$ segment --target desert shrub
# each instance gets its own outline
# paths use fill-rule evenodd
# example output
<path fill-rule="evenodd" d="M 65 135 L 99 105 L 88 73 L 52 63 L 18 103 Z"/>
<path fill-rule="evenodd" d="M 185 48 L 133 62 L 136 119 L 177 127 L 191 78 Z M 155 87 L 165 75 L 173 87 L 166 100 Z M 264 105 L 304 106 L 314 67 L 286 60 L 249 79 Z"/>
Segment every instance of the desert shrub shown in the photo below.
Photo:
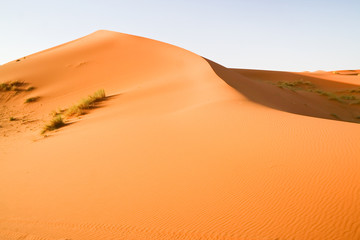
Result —
<path fill-rule="evenodd" d="M 341 99 L 346 100 L 356 100 L 358 99 L 354 96 L 350 95 L 344 95 L 340 96 Z"/>
<path fill-rule="evenodd" d="M 68 109 L 67 110 L 65 113 L 66 116 L 79 116 L 84 114 L 85 113 L 84 109 L 79 106 L 80 105 L 74 105 L 72 106 Z"/>
<path fill-rule="evenodd" d="M 31 86 L 27 88 L 26 91 L 31 91 L 35 89 L 35 87 Z"/>
<path fill-rule="evenodd" d="M 27 89 L 21 88 L 21 87 L 27 84 L 21 81 L 12 81 L 14 82 L 9 82 L 1 83 L 0 86 L 0 91 L 13 91 L 17 92 L 21 91 L 25 91 Z M 35 88 L 30 89 L 32 90 Z"/>
<path fill-rule="evenodd" d="M 332 92 L 325 91 L 320 89 L 317 89 L 313 91 L 317 93 L 320 95 L 328 97 L 329 100 L 333 100 L 337 101 L 341 103 L 343 103 L 342 99 Z"/>
<path fill-rule="evenodd" d="M 36 96 L 38 97 L 31 97 L 26 99 L 25 102 L 25 103 L 29 103 L 37 101 L 40 97 Z"/>
<path fill-rule="evenodd" d="M 104 89 L 99 89 L 99 90 L 95 92 L 92 96 L 89 97 L 91 97 L 96 101 L 98 101 L 103 100 L 106 96 Z"/>
<path fill-rule="evenodd" d="M 349 91 L 352 93 L 360 93 L 360 89 L 353 89 Z"/>
<path fill-rule="evenodd" d="M 6 83 L 1 83 L 0 86 L 0 91 L 10 91 L 11 90 L 11 86 L 10 86 Z"/>
<path fill-rule="evenodd" d="M 355 105 L 359 105 L 360 103 L 360 99 L 356 99 L 356 100 L 351 102 L 350 104 Z"/>
<path fill-rule="evenodd" d="M 43 134 L 48 131 L 52 131 L 57 129 L 65 125 L 65 123 L 63 117 L 60 115 L 56 116 L 49 122 L 49 123 L 44 126 L 41 133 Z"/>
<path fill-rule="evenodd" d="M 14 87 L 19 87 L 24 85 L 25 83 L 21 81 L 14 81 L 9 83 L 12 87 L 16 86 Z"/>
<path fill-rule="evenodd" d="M 330 115 L 336 119 L 340 120 L 340 118 L 337 114 L 331 113 Z"/>
<path fill-rule="evenodd" d="M 59 115 L 62 115 L 63 114 L 65 110 L 63 109 L 58 108 L 57 110 L 53 110 L 50 114 L 50 116 L 55 117 Z"/>
<path fill-rule="evenodd" d="M 1 83 L 0 86 L 0 91 L 15 91 L 20 90 L 17 88 L 21 86 L 24 85 L 24 82 L 18 81 L 12 81 L 14 82 L 9 82 Z"/>
<path fill-rule="evenodd" d="M 61 127 L 65 125 L 63 115 L 66 117 L 77 116 L 81 116 L 79 115 L 85 114 L 85 110 L 94 107 L 96 102 L 98 102 L 104 100 L 106 96 L 104 90 L 100 89 L 93 94 L 88 96 L 87 98 L 82 99 L 79 103 L 74 105 L 67 109 L 60 109 L 52 111 L 50 114 L 53 118 L 52 119 L 49 123 L 44 126 L 41 133 L 43 134 L 47 132 L 48 131 L 52 131 Z"/>
<path fill-rule="evenodd" d="M 275 84 L 279 87 L 282 88 L 284 88 L 292 90 L 307 89 L 315 87 L 313 86 L 315 85 L 311 82 L 309 81 L 300 80 L 296 81 L 292 81 L 294 82 L 286 81 L 279 81 Z"/>
<path fill-rule="evenodd" d="M 88 96 L 87 98 L 82 99 L 79 103 L 72 106 L 65 112 L 66 117 L 67 116 L 79 116 L 84 114 L 85 112 L 85 110 L 90 109 L 94 107 L 96 102 L 99 102 L 105 99 L 106 95 L 105 96 L 105 91 L 102 89 L 100 89 L 93 94 Z"/>

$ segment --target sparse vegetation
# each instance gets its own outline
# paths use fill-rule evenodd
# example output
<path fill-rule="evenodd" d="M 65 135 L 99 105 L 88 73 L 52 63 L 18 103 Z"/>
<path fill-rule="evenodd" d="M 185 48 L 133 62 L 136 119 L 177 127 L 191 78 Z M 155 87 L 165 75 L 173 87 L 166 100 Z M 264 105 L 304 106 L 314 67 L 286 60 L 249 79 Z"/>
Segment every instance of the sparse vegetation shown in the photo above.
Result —
<path fill-rule="evenodd" d="M 65 113 L 67 116 L 79 116 L 84 114 L 85 113 L 84 109 L 80 107 L 82 105 L 74 105 L 72 106 L 68 109 L 67 110 Z"/>
<path fill-rule="evenodd" d="M 74 116 L 79 116 L 85 114 L 87 109 L 90 109 L 94 107 L 96 103 L 101 101 L 105 99 L 106 95 L 104 90 L 100 89 L 93 94 L 88 96 L 87 98 L 82 99 L 79 103 L 74 105 L 67 109 L 60 109 L 52 111 L 50 115 L 54 117 L 53 118 L 49 123 L 45 125 L 41 133 L 43 134 L 47 132 L 48 131 L 52 131 L 61 127 L 65 125 L 65 119 Z"/>
<path fill-rule="evenodd" d="M 41 132 L 43 134 L 47 132 L 48 131 L 52 131 L 57 129 L 63 126 L 65 126 L 65 123 L 63 117 L 60 115 L 56 116 L 49 122 L 49 123 L 44 126 Z"/>
<path fill-rule="evenodd" d="M 35 87 L 31 86 L 27 88 L 26 91 L 31 91 L 35 89 Z"/>
<path fill-rule="evenodd" d="M 309 81 L 305 81 L 301 79 L 301 80 L 290 82 L 282 81 L 278 81 L 276 84 L 278 87 L 283 88 L 289 89 L 295 91 L 295 90 L 304 89 L 310 89 L 314 88 L 314 84 Z"/>
<path fill-rule="evenodd" d="M 329 114 L 336 119 L 340 120 L 340 117 L 337 115 L 333 113 Z"/>
<path fill-rule="evenodd" d="M 62 114 L 65 110 L 59 108 L 58 110 L 54 110 L 49 114 L 53 117 L 54 117 Z"/>
<path fill-rule="evenodd" d="M 79 116 L 84 114 L 87 109 L 90 109 L 94 107 L 95 105 L 95 103 L 102 101 L 105 97 L 105 91 L 102 89 L 101 89 L 97 91 L 92 95 L 91 95 L 86 98 L 82 99 L 79 103 L 72 106 L 68 109 L 67 110 L 65 113 L 66 116 Z"/>
<path fill-rule="evenodd" d="M 26 88 L 24 87 L 29 84 L 22 81 L 14 81 L 10 82 L 0 83 L 0 92 L 6 92 L 13 91 L 17 93 L 23 91 L 31 91 L 35 89 L 35 87 L 34 86 L 30 86 Z"/>
<path fill-rule="evenodd" d="M 320 89 L 316 89 L 315 91 L 314 89 L 314 92 L 319 94 L 320 95 L 328 97 L 329 100 L 333 100 L 337 101 L 341 103 L 343 103 L 343 102 L 340 97 L 339 97 L 335 94 L 331 92 L 325 91 Z"/>
<path fill-rule="evenodd" d="M 359 105 L 360 103 L 360 99 L 356 99 L 356 100 L 351 102 L 350 104 L 353 105 Z"/>
<path fill-rule="evenodd" d="M 99 101 L 104 99 L 106 96 L 105 91 L 104 89 L 100 89 L 94 93 L 91 97 L 95 99 L 95 101 Z"/>
<path fill-rule="evenodd" d="M 31 97 L 26 99 L 25 102 L 26 103 L 31 103 L 36 101 L 41 97 L 35 96 L 37 97 Z"/>
<path fill-rule="evenodd" d="M 357 98 L 355 96 L 351 95 L 343 95 L 339 97 L 340 99 L 347 100 L 356 100 Z"/>
<path fill-rule="evenodd" d="M 18 120 L 14 117 L 10 117 L 9 120 L 9 121 L 13 121 Z"/>
<path fill-rule="evenodd" d="M 15 82 L 11 82 L 1 83 L 0 86 L 0 91 L 18 91 L 20 86 L 24 85 L 26 83 L 19 81 L 13 81 Z"/>
<path fill-rule="evenodd" d="M 356 97 L 358 96 L 348 94 L 346 95 L 339 95 L 339 91 L 338 93 L 325 91 L 324 90 L 316 89 L 315 92 L 321 95 L 328 97 L 329 100 L 334 100 L 340 103 L 351 104 L 360 104 L 360 98 Z M 353 93 L 357 93 L 358 90 L 347 90 L 347 92 Z"/>
<path fill-rule="evenodd" d="M 326 96 L 329 100 L 333 100 L 343 104 L 360 104 L 360 95 L 358 98 L 355 94 L 360 93 L 360 88 L 355 89 L 351 89 L 343 91 L 335 92 L 326 91 L 318 88 L 312 83 L 309 81 L 298 80 L 300 81 L 287 82 L 285 81 L 279 81 L 275 83 L 275 85 L 283 89 L 288 89 L 294 91 L 304 91 L 313 92 L 323 96 Z"/>
<path fill-rule="evenodd" d="M 360 93 L 360 88 L 356 89 L 354 89 L 350 90 L 350 93 Z"/>

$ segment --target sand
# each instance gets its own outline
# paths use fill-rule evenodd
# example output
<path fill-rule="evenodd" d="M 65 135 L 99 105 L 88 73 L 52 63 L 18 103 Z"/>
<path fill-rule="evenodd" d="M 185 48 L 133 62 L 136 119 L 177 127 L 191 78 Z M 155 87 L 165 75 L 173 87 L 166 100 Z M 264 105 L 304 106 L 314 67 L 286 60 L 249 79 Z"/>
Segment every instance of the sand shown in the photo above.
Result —
<path fill-rule="evenodd" d="M 85 37 L 0 66 L 0 82 L 20 80 L 36 89 L 18 93 L 0 92 L 1 117 L 0 144 L 0 240 L 48 240 L 169 239 L 265 239 L 360 239 L 360 147 L 360 128 L 357 122 L 358 106 L 334 101 L 313 92 L 284 89 L 276 85 L 278 81 L 310 80 L 319 88 L 329 91 L 343 91 L 359 88 L 359 77 L 346 71 L 341 74 L 331 72 L 297 73 L 226 68 L 183 49 L 157 41 L 109 31 L 98 31 Z M 52 110 L 67 107 L 102 87 L 109 97 L 85 115 L 68 120 L 68 125 L 44 136 L 39 133 Z M 24 100 L 36 96 L 40 97 L 36 102 L 25 104 Z M 11 116 L 16 117 L 17 121 L 8 121 Z"/>

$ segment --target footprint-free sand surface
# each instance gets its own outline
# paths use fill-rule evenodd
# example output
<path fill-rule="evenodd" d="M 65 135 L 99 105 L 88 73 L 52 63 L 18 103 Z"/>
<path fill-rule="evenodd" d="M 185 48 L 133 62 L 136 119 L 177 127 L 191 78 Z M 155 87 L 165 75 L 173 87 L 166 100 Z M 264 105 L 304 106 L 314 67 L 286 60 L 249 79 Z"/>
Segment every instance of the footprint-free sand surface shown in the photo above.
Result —
<path fill-rule="evenodd" d="M 195 239 L 247 240 L 304 239 L 360 239 L 360 144 L 359 105 L 355 103 L 360 85 L 359 71 L 317 72 L 296 73 L 226 68 L 181 48 L 149 39 L 108 31 L 98 31 L 83 38 L 28 56 L 0 66 L 0 82 L 20 81 L 35 88 L 30 91 L 0 91 L 0 240 L 42 240 Z M 51 111 L 68 107 L 99 89 L 105 89 L 108 97 L 85 115 L 67 120 L 67 125 L 43 136 L 39 135 L 42 127 L 50 118 Z M 354 99 L 336 99 L 317 93 L 318 89 L 327 92 L 354 95 Z M 279 87 L 279 82 L 298 82 L 305 88 Z M 37 102 L 23 103 L 28 97 L 38 97 Z"/>

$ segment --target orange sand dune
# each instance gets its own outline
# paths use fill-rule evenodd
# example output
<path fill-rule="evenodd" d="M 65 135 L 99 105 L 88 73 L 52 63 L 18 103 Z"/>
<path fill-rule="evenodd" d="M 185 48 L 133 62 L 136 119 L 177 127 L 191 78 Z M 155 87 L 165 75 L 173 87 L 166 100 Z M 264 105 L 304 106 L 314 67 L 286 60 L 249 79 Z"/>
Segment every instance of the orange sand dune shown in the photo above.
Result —
<path fill-rule="evenodd" d="M 359 76 L 360 72 L 360 70 L 336 70 L 338 71 L 334 71 L 330 72 L 333 74 L 348 75 L 353 75 L 357 76 L 355 75 Z"/>
<path fill-rule="evenodd" d="M 241 69 L 227 69 L 218 65 L 211 63 L 215 71 L 226 81 L 231 85 L 243 93 L 249 98 L 264 105 L 269 106 L 284 111 L 310 116 L 332 119 L 338 119 L 351 122 L 359 122 L 360 111 L 360 107 L 359 103 L 353 104 L 349 104 L 355 102 L 340 102 L 342 96 L 353 96 L 360 99 L 360 77 L 339 76 L 341 75 L 334 76 L 332 73 L 314 73 L 304 72 L 300 73 L 292 72 L 270 71 Z M 314 88 L 320 90 L 325 93 L 333 93 L 338 97 L 337 101 L 325 96 L 308 91 L 285 91 L 276 86 L 278 82 L 295 82 L 298 81 L 309 82 L 315 85 Z M 244 85 L 242 81 L 233 72 L 240 74 L 242 78 L 246 77 L 251 84 Z M 253 91 L 245 89 L 254 84 Z M 227 71 L 227 76 L 223 73 Z"/>
<path fill-rule="evenodd" d="M 313 92 L 283 89 L 273 84 L 279 81 L 297 81 L 300 76 L 329 91 L 353 89 L 360 84 L 346 82 L 314 73 L 291 73 L 228 69 L 185 50 L 163 43 L 143 38 L 107 31 L 99 31 L 77 40 L 0 66 L 0 82 L 20 80 L 36 89 L 15 94 L 0 92 L 1 115 L 0 144 L 0 239 L 86 240 L 119 239 L 350 239 L 360 239 L 360 172 L 359 157 L 360 128 L 357 123 L 329 120 L 334 110 L 341 120 L 356 121 L 357 106 L 332 101 Z M 87 115 L 71 120 L 70 124 L 44 137 L 39 134 L 43 123 L 51 118 L 48 113 L 57 108 L 64 108 L 100 88 L 104 88 L 110 97 Z M 38 101 L 24 105 L 24 100 L 32 96 L 39 96 Z M 9 116 L 14 116 L 19 120 L 9 122 Z"/>

